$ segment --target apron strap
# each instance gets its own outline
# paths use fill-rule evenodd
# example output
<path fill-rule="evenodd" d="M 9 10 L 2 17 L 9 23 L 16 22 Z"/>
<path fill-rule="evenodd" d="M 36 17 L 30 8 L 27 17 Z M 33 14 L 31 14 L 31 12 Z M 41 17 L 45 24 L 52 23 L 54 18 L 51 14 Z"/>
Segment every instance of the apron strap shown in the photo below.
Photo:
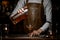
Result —
<path fill-rule="evenodd" d="M 43 4 L 43 0 L 41 0 L 42 5 Z M 26 3 L 28 3 L 28 0 L 26 0 Z"/>

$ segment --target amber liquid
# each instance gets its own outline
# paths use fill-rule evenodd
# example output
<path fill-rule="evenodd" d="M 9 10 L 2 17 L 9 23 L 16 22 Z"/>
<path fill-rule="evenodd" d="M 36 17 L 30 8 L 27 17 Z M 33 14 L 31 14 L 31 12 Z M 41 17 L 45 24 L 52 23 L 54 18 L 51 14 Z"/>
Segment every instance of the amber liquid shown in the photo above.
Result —
<path fill-rule="evenodd" d="M 23 20 L 27 18 L 27 16 L 28 15 L 25 14 L 21 15 L 15 19 L 12 17 L 10 18 L 14 25 L 15 24 L 16 24 Z"/>

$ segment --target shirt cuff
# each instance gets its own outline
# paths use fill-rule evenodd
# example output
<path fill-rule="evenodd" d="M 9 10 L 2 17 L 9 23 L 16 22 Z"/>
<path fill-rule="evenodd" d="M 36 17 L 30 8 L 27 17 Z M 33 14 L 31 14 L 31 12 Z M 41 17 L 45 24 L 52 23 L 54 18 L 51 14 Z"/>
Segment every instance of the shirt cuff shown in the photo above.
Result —
<path fill-rule="evenodd" d="M 50 23 L 46 22 L 40 29 L 44 31 L 47 30 L 48 26 L 49 28 Z"/>

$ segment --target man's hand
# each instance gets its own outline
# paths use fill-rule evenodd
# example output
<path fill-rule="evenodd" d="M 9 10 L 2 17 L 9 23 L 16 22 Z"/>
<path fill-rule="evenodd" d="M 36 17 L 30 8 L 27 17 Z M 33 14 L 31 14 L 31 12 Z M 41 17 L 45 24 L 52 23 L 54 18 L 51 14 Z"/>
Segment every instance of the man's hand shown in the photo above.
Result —
<path fill-rule="evenodd" d="M 22 13 L 26 10 L 24 9 L 27 9 L 27 6 L 25 6 L 17 11 L 19 12 L 17 13 Z"/>
<path fill-rule="evenodd" d="M 31 33 L 29 33 L 29 37 L 36 36 L 34 35 L 38 36 L 43 30 L 41 29 L 37 29 L 39 30 L 35 30 Z"/>

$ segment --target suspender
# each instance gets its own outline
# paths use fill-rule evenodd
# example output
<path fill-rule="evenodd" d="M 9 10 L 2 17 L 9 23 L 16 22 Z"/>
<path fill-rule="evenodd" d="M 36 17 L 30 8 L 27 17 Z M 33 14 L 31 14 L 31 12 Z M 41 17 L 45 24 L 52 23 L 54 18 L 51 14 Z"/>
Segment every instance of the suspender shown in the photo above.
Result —
<path fill-rule="evenodd" d="M 28 0 L 26 0 L 26 5 L 28 2 Z"/>
<path fill-rule="evenodd" d="M 42 5 L 43 3 L 43 1 L 45 0 L 41 0 Z M 26 3 L 28 3 L 28 0 L 26 0 Z"/>
<path fill-rule="evenodd" d="M 43 4 L 43 0 L 41 0 L 42 6 Z"/>

